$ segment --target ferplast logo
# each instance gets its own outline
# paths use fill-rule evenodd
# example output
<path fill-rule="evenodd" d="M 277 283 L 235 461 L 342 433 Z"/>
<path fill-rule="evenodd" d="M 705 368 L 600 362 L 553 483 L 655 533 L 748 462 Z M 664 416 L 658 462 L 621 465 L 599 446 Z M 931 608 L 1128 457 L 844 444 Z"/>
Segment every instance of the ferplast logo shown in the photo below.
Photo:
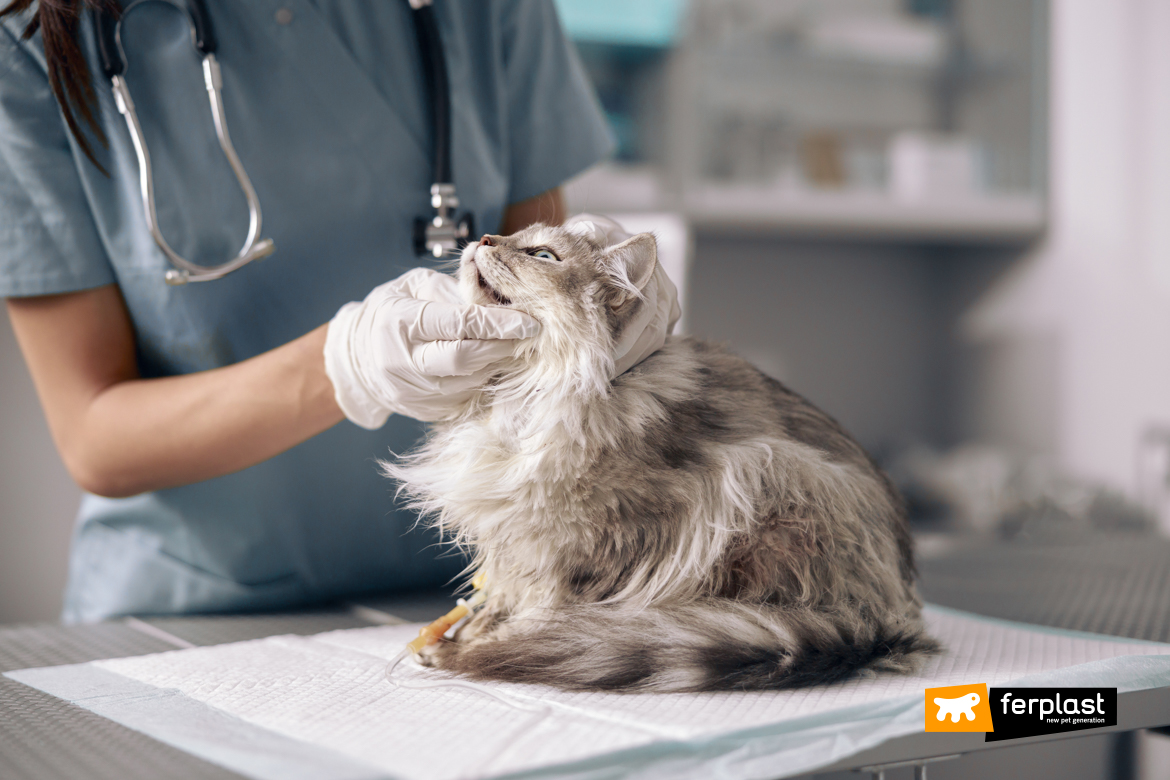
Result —
<path fill-rule="evenodd" d="M 983 684 L 931 688 L 925 689 L 925 702 L 926 706 L 925 727 L 926 732 L 993 732 L 994 726 L 989 703 L 988 687 Z"/>
<path fill-rule="evenodd" d="M 1117 688 L 1013 688 L 990 688 L 992 716 L 996 727 L 996 733 L 987 735 L 986 741 L 991 741 L 1098 728 L 1117 725 Z"/>
<path fill-rule="evenodd" d="M 985 741 L 997 741 L 1113 726 L 1117 724 L 1117 688 L 1036 688 L 1032 687 L 990 688 L 984 684 L 975 684 L 925 689 L 925 731 L 930 732 L 986 732 Z"/>

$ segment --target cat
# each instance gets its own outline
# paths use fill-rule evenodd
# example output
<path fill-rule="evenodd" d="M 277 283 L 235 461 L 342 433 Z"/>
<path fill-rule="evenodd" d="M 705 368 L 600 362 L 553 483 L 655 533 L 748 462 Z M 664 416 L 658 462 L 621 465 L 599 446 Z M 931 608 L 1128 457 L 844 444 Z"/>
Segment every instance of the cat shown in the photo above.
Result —
<path fill-rule="evenodd" d="M 843 680 L 863 671 L 913 671 L 938 646 L 924 631 L 906 514 L 895 488 L 864 451 L 835 421 L 777 381 L 718 346 L 688 337 L 668 337 L 663 348 L 612 380 L 614 346 L 646 303 L 640 292 L 660 269 L 654 235 L 640 234 L 609 248 L 587 233 L 537 224 L 508 237 L 487 236 L 463 250 L 457 275 L 461 294 L 472 304 L 515 307 L 542 321 L 541 334 L 518 343 L 514 355 L 456 418 L 434 426 L 419 449 L 382 467 L 421 513 L 474 555 L 472 567 L 487 578 L 487 602 L 454 634 L 417 654 L 421 663 L 480 679 L 546 684 L 570 690 L 688 691 L 789 688 Z"/>

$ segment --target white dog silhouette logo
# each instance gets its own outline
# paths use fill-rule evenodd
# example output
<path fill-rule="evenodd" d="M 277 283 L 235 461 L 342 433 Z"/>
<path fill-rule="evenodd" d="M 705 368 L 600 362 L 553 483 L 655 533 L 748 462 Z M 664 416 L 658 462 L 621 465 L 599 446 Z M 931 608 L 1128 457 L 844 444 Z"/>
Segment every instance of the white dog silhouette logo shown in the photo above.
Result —
<path fill-rule="evenodd" d="M 959 723 L 961 715 L 966 717 L 969 721 L 975 721 L 976 717 L 973 708 L 981 701 L 978 693 L 970 693 L 956 698 L 934 698 L 934 702 L 939 708 L 936 718 L 942 722 L 949 713 L 952 723 Z"/>

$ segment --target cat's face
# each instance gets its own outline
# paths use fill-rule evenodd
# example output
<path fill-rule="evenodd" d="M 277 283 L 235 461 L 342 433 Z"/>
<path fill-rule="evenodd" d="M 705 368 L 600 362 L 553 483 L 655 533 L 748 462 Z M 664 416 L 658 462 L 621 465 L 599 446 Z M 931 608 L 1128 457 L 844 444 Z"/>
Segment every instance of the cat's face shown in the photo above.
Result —
<path fill-rule="evenodd" d="M 640 292 L 649 282 L 656 266 L 656 241 L 650 233 L 640 234 L 614 247 L 603 247 L 590 235 L 559 227 L 535 225 L 510 236 L 485 235 L 477 244 L 469 244 L 462 253 L 459 274 L 460 289 L 466 301 L 480 305 L 505 306 L 525 311 L 546 324 L 555 324 L 574 330 L 570 325 L 596 323 L 614 337 L 644 303 Z"/>

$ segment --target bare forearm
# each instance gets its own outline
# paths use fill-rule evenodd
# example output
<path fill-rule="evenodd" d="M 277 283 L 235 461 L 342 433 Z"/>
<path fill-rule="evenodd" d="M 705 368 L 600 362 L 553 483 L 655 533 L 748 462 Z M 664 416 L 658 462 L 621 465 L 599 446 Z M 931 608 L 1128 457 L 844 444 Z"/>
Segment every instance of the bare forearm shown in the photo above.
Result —
<path fill-rule="evenodd" d="M 241 470 L 273 457 L 343 420 L 324 370 L 322 354 L 326 325 L 288 344 L 238 364 L 194 374 L 156 379 L 137 379 L 114 384 L 97 395 L 86 409 L 69 450 L 75 461 L 71 469 L 84 487 L 109 496 L 122 496 L 204 480 Z"/>
<path fill-rule="evenodd" d="M 537 222 L 552 225 L 559 225 L 563 223 L 567 215 L 565 202 L 562 190 L 558 187 L 526 200 L 511 204 L 506 209 L 501 226 L 501 234 L 509 235 Z"/>
<path fill-rule="evenodd" d="M 37 388 L 55 442 L 69 472 L 84 489 L 107 496 L 121 496 L 200 481 L 252 466 L 313 436 L 342 419 L 324 370 L 323 348 L 327 326 L 239 364 L 182 376 L 141 380 L 136 366 L 134 330 L 118 289 L 112 285 L 74 293 L 8 300 L 7 306 L 14 330 Z"/>

